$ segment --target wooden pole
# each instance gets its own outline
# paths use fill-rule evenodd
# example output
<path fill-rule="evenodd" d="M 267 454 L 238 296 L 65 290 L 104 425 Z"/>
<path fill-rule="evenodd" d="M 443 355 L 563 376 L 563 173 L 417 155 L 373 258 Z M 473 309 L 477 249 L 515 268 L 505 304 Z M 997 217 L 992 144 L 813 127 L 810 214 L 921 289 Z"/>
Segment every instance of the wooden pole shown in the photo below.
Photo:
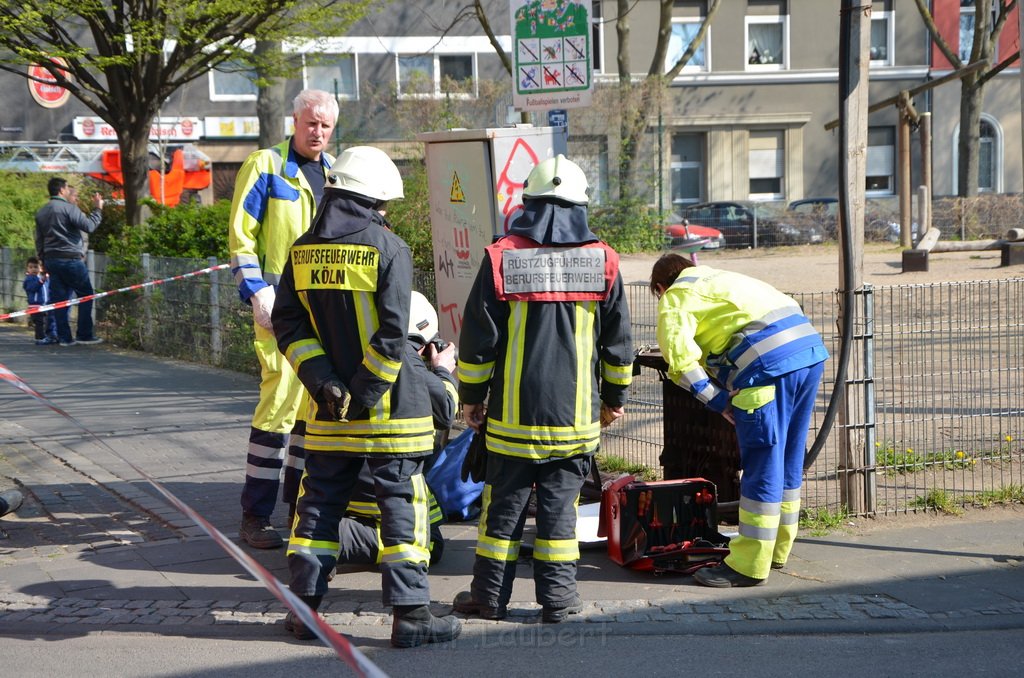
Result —
<path fill-rule="evenodd" d="M 898 143 L 898 190 L 900 221 L 900 243 L 903 248 L 910 248 L 912 244 L 912 190 L 910 152 L 910 122 L 902 105 L 900 109 L 897 139 Z"/>
<path fill-rule="evenodd" d="M 840 151 L 844 165 L 845 185 L 839 186 L 841 206 L 840 213 L 842 220 L 849 213 L 851 222 L 840 227 L 841 255 L 850 257 L 841 268 L 849 271 L 848 279 L 840 278 L 840 319 L 844 318 L 845 304 L 853 304 L 853 326 L 843 326 L 840 320 L 840 335 L 857 334 L 858 319 L 863 315 L 858 307 L 860 298 L 850 293 L 863 288 L 864 225 L 866 176 L 870 17 L 870 4 L 865 8 L 855 0 L 843 0 L 841 9 L 842 45 L 844 52 L 840 58 L 848 64 L 840 72 L 840 104 L 845 122 Z M 865 457 L 871 452 L 864 430 L 846 426 L 855 419 L 851 412 L 851 403 L 862 401 L 864 384 L 835 383 L 835 389 L 841 389 L 842 399 L 836 416 L 840 478 L 840 499 L 853 515 L 874 511 L 873 478 L 868 478 L 874 461 Z M 864 368 L 860 361 L 854 360 L 850 364 Z"/>

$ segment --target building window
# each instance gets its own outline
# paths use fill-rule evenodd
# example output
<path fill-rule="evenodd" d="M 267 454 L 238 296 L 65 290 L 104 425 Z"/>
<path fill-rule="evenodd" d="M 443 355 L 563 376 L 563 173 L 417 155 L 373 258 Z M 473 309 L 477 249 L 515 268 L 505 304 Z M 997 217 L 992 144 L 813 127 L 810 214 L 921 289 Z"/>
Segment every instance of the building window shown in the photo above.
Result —
<path fill-rule="evenodd" d="M 671 70 L 696 37 L 702 24 L 702 20 L 673 19 L 671 29 L 672 30 L 666 55 L 665 72 Z M 703 71 L 707 70 L 706 48 L 710 37 L 710 31 L 684 67 L 683 71 Z"/>
<path fill-rule="evenodd" d="M 779 130 L 750 131 L 749 144 L 749 199 L 779 199 L 784 197 L 784 132 Z"/>
<path fill-rule="evenodd" d="M 673 134 L 671 145 L 671 197 L 673 206 L 677 210 L 686 205 L 700 202 L 703 194 L 704 160 L 704 135 L 699 133 Z"/>
<path fill-rule="evenodd" d="M 209 71 L 210 101 L 246 101 L 255 100 L 258 88 L 256 84 L 257 76 L 254 69 L 233 61 L 226 61 L 216 68 Z"/>
<path fill-rule="evenodd" d="M 979 132 L 978 162 L 979 166 L 978 179 L 978 191 L 983 192 L 1003 192 L 1003 131 L 994 117 L 983 113 L 980 123 Z M 952 190 L 956 194 L 959 190 L 958 181 L 959 153 L 958 155 L 959 125 L 954 132 L 952 143 L 953 152 L 952 165 Z"/>
<path fill-rule="evenodd" d="M 884 127 L 868 127 L 868 138 L 866 176 L 866 191 L 870 194 L 892 194 L 894 190 L 895 146 L 895 128 L 890 126 Z"/>
<path fill-rule="evenodd" d="M 746 47 L 746 70 L 783 70 L 788 68 L 788 44 L 789 40 L 788 21 L 788 16 L 749 16 L 745 17 Z"/>
<path fill-rule="evenodd" d="M 871 17 L 870 52 L 870 66 L 894 66 L 893 46 L 895 41 L 894 28 L 894 21 L 892 12 L 885 11 L 881 12 L 873 12 Z"/>
<path fill-rule="evenodd" d="M 974 0 L 961 0 L 959 29 L 959 57 L 964 63 L 969 63 L 973 45 L 976 20 L 976 8 Z M 991 15 L 989 19 L 989 31 L 995 24 L 999 10 L 999 3 L 992 2 L 991 7 Z"/>
<path fill-rule="evenodd" d="M 472 54 L 427 54 L 414 56 L 408 55 L 398 55 L 397 62 L 399 97 L 439 97 L 443 95 L 453 95 L 464 98 L 476 95 L 475 61 Z"/>
<path fill-rule="evenodd" d="M 305 65 L 304 76 L 305 87 L 311 89 L 318 89 L 335 94 L 340 99 L 352 100 L 358 98 L 357 71 L 356 57 L 351 54 L 328 54 L 314 55 L 308 54 L 303 56 Z"/>
<path fill-rule="evenodd" d="M 593 72 L 598 73 L 603 72 L 603 15 L 602 2 L 599 0 L 592 1 L 591 12 L 592 38 L 592 60 Z"/>

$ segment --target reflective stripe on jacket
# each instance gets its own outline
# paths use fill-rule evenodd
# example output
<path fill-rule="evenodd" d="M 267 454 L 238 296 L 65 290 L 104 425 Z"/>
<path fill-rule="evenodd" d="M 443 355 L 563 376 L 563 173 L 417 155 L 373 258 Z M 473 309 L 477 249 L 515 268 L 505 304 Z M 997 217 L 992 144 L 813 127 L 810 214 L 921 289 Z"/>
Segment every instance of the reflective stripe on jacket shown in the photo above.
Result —
<path fill-rule="evenodd" d="M 299 167 L 289 139 L 271 148 L 259 150 L 249 155 L 237 174 L 229 224 L 229 250 L 231 254 L 231 267 L 242 301 L 247 300 L 262 287 L 278 284 L 286 262 L 288 250 L 294 241 L 308 229 L 316 210 L 314 194 Z M 325 174 L 335 160 L 332 156 L 321 152 L 321 161 Z"/>
<path fill-rule="evenodd" d="M 408 248 L 402 240 L 385 228 L 382 217 L 365 209 L 358 219 L 338 208 L 337 190 L 331 197 L 325 195 L 322 213 L 333 223 L 324 227 L 352 230 L 328 239 L 320 236 L 319 225 L 300 237 L 292 248 L 280 283 L 272 319 L 279 347 L 311 395 L 306 419 L 305 448 L 312 452 L 332 452 L 364 456 L 426 456 L 432 452 L 434 426 L 427 388 L 420 370 L 402 368 L 407 359 L 407 335 L 413 262 Z M 321 386 L 330 378 L 338 378 L 349 387 L 352 397 L 349 422 L 339 422 L 320 412 L 316 401 Z"/>
<path fill-rule="evenodd" d="M 600 436 L 600 403 L 615 407 L 624 405 L 631 380 L 633 352 L 629 312 L 618 267 L 618 254 L 604 243 L 564 247 L 543 247 L 524 237 L 510 236 L 490 245 L 466 304 L 459 346 L 460 400 L 473 404 L 488 402 L 487 448 L 492 452 L 534 462 L 596 452 Z M 516 261 L 517 271 L 531 274 L 526 277 L 503 276 L 501 261 Z M 565 266 L 551 268 L 552 257 L 558 257 Z M 519 292 L 508 292 L 513 284 Z"/>
<path fill-rule="evenodd" d="M 669 367 L 668 376 L 674 383 L 690 391 L 709 408 L 721 412 L 728 403 L 728 391 L 765 385 L 775 377 L 826 360 L 829 355 L 820 336 L 794 300 L 766 283 L 744 275 L 703 266 L 683 269 L 673 285 L 667 289 L 658 306 L 658 343 Z"/>

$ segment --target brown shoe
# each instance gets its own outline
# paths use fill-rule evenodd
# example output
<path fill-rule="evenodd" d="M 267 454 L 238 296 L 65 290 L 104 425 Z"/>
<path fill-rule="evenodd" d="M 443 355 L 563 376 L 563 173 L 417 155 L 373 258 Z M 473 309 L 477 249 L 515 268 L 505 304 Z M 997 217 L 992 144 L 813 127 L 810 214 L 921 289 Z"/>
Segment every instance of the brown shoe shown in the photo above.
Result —
<path fill-rule="evenodd" d="M 741 574 L 723 562 L 717 565 L 707 566 L 696 571 L 693 575 L 694 579 L 701 585 L 718 588 L 743 587 L 749 587 L 761 585 L 765 580 L 754 578 Z"/>
<path fill-rule="evenodd" d="M 272 527 L 268 517 L 250 515 L 246 514 L 243 518 L 239 530 L 239 537 L 253 548 L 264 549 L 271 549 L 280 548 L 283 544 L 283 540 L 279 533 Z"/>

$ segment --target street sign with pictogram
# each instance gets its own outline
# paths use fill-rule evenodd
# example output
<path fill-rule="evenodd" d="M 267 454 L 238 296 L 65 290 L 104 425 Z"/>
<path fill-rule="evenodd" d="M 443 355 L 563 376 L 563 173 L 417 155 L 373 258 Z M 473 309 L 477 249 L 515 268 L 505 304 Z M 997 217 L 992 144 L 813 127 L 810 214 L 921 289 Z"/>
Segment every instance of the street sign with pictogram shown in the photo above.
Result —
<path fill-rule="evenodd" d="M 513 102 L 516 109 L 526 110 L 563 109 L 590 105 L 592 92 L 590 2 L 576 2 L 572 0 L 510 0 L 510 9 L 513 41 L 514 77 Z"/>

